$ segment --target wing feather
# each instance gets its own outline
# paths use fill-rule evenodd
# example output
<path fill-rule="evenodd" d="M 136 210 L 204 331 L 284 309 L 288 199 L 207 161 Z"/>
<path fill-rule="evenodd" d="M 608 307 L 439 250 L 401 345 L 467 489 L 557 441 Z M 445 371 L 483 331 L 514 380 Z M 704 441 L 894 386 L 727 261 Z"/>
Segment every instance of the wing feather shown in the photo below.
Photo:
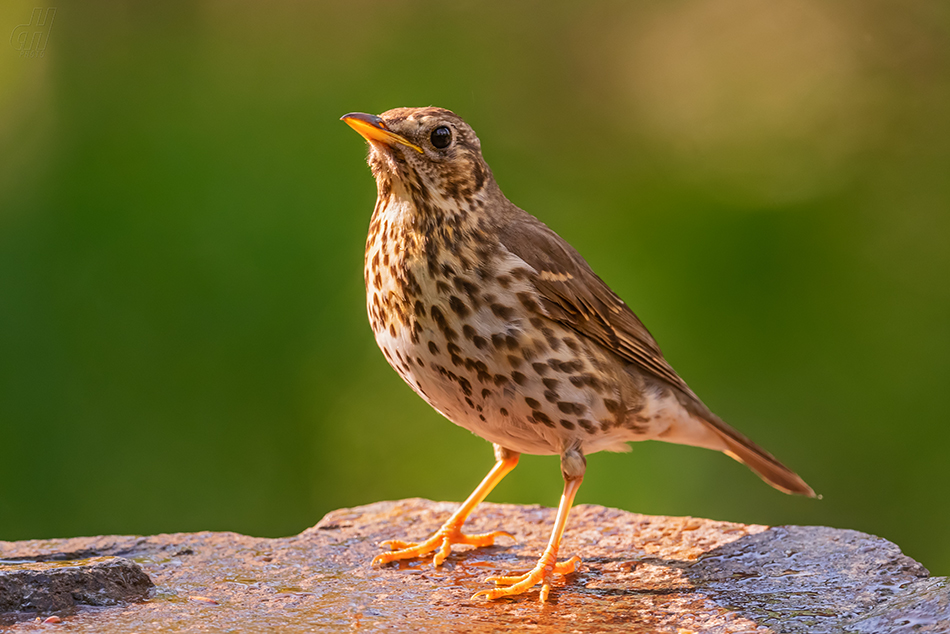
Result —
<path fill-rule="evenodd" d="M 665 360 L 657 343 L 647 329 L 627 305 L 595 273 L 579 253 L 546 225 L 526 214 L 513 220 L 501 231 L 501 243 L 512 253 L 520 258 L 537 273 L 533 281 L 540 295 L 540 302 L 551 318 L 600 343 L 637 367 L 695 397 L 685 383 Z"/>

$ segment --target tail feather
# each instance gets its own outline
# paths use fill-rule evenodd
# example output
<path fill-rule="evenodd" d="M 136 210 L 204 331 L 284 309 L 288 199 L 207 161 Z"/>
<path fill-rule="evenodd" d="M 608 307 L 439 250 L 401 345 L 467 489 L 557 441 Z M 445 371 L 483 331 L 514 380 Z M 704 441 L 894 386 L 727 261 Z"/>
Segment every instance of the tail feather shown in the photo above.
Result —
<path fill-rule="evenodd" d="M 727 447 L 724 453 L 734 459 L 746 465 L 766 482 L 775 488 L 785 493 L 803 495 L 809 497 L 818 497 L 812 488 L 799 476 L 785 466 L 769 453 L 754 443 L 749 439 L 714 415 L 709 415 L 702 418 L 705 423 L 720 437 Z"/>

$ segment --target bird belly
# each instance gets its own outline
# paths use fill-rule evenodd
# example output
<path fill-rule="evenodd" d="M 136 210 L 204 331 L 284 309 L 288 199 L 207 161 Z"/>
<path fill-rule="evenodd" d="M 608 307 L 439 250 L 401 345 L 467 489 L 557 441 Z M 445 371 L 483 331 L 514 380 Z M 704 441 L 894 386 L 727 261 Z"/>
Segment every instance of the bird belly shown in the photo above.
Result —
<path fill-rule="evenodd" d="M 592 343 L 549 319 L 542 322 L 513 306 L 503 306 L 450 294 L 444 297 L 434 290 L 426 293 L 424 274 L 418 273 L 424 291 L 419 296 L 431 298 L 417 307 L 412 299 L 406 302 L 413 310 L 404 310 L 405 320 L 390 319 L 388 326 L 376 319 L 374 329 L 377 342 L 388 362 L 422 398 L 449 420 L 487 440 L 518 452 L 538 455 L 559 454 L 569 447 L 580 447 L 585 454 L 603 450 L 626 451 L 626 441 L 645 439 L 658 422 L 640 421 L 627 413 L 623 386 L 613 384 L 605 370 L 614 361 Z M 374 313 L 370 298 L 371 324 Z"/>

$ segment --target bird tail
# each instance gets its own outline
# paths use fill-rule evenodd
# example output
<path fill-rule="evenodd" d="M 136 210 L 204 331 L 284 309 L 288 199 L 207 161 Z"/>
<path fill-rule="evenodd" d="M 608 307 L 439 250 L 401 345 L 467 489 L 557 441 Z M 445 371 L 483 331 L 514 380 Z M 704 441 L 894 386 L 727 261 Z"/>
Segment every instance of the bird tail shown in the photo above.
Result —
<path fill-rule="evenodd" d="M 799 476 L 785 466 L 769 453 L 711 413 L 702 417 L 703 422 L 722 440 L 726 447 L 722 452 L 747 466 L 771 486 L 785 493 L 803 495 L 809 497 L 818 497 L 812 488 Z"/>

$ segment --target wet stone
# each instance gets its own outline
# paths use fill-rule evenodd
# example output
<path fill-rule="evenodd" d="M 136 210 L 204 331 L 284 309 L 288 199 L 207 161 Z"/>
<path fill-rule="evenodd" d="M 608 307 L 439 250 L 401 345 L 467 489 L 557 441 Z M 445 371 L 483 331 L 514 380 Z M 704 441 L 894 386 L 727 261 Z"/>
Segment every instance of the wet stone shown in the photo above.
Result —
<path fill-rule="evenodd" d="M 936 578 L 886 540 L 854 531 L 819 527 L 770 527 L 688 518 L 651 517 L 597 506 L 581 505 L 572 510 L 561 558 L 576 554 L 584 558 L 583 568 L 565 578 L 558 577 L 548 605 L 539 605 L 536 591 L 494 603 L 470 599 L 489 575 L 531 567 L 546 543 L 556 510 L 542 507 L 483 504 L 465 526 L 469 532 L 509 530 L 518 543 L 500 537 L 496 546 L 474 549 L 458 545 L 440 569 L 432 569 L 430 557 L 373 568 L 370 563 L 382 539 L 425 539 L 451 514 L 457 504 L 412 499 L 334 511 L 300 535 L 277 539 L 254 538 L 231 533 L 176 534 L 147 537 L 103 537 L 0 543 L 0 559 L 46 558 L 70 553 L 88 557 L 120 556 L 136 561 L 155 583 L 146 600 L 107 607 L 37 608 L 43 618 L 56 611 L 70 632 L 251 631 L 310 632 L 708 632 L 857 633 L 950 632 L 950 585 L 945 578 Z M 0 622 L 0 632 L 33 631 L 35 612 L 28 621 L 9 615 Z"/>
<path fill-rule="evenodd" d="M 124 602 L 146 599 L 153 584 L 141 567 L 127 559 L 119 557 L 96 557 L 77 559 L 56 556 L 34 557 L 21 555 L 22 559 L 0 561 L 0 613 L 23 612 L 49 613 L 70 610 L 78 605 L 101 606 L 112 606 Z"/>

